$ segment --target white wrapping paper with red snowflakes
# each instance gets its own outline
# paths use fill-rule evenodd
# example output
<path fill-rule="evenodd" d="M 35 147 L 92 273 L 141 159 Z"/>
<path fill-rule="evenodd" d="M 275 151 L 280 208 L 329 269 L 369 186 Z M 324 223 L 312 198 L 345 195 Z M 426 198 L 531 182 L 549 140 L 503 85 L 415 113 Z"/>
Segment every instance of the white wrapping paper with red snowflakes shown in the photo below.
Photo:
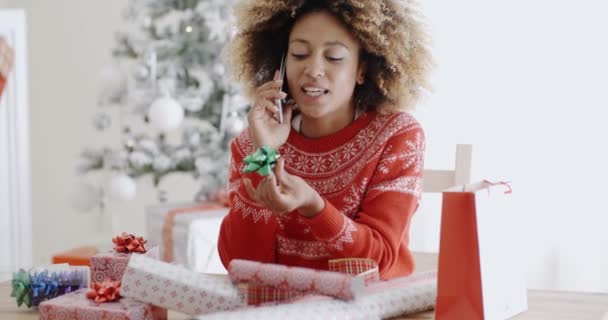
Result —
<path fill-rule="evenodd" d="M 127 253 L 112 251 L 114 252 L 98 253 L 91 257 L 91 281 L 97 282 L 101 282 L 105 280 L 120 281 L 124 272 L 126 269 L 130 259 L 133 256 L 144 255 L 150 258 L 159 259 L 159 248 L 155 246 L 149 249 L 148 249 L 146 253 Z"/>
<path fill-rule="evenodd" d="M 319 295 L 307 295 L 287 304 L 269 305 L 227 312 L 215 313 L 204 317 L 205 320 L 221 320 L 274 319 L 281 320 L 288 319 L 292 320 L 317 319 L 384 319 L 429 310 L 434 308 L 437 293 L 436 286 L 437 274 L 435 270 L 429 272 L 417 273 L 410 276 L 372 283 L 365 288 L 365 293 L 354 300 L 346 301 Z"/>
<path fill-rule="evenodd" d="M 52 299 L 42 302 L 38 308 L 40 320 L 124 320 L 159 320 L 155 316 L 151 305 L 131 299 L 126 299 L 122 298 L 115 302 L 101 303 L 96 303 L 85 296 L 88 289 L 80 289 L 80 290 Z"/>
<path fill-rule="evenodd" d="M 277 264 L 263 263 L 246 260 L 234 259 L 230 262 L 229 271 L 230 277 L 233 281 L 254 284 L 270 286 L 281 290 L 292 291 L 297 291 L 309 294 L 320 294 L 347 300 L 352 300 L 359 294 L 363 293 L 364 285 L 364 278 L 360 278 L 347 273 L 315 270 L 307 268 L 291 267 Z"/>
<path fill-rule="evenodd" d="M 196 315 L 219 311 L 232 310 L 246 306 L 245 295 L 226 276 L 220 276 L 208 275 L 192 271 L 180 266 L 174 265 L 144 256 L 139 255 L 131 257 L 122 279 L 121 295 L 162 307 L 190 315 Z"/>

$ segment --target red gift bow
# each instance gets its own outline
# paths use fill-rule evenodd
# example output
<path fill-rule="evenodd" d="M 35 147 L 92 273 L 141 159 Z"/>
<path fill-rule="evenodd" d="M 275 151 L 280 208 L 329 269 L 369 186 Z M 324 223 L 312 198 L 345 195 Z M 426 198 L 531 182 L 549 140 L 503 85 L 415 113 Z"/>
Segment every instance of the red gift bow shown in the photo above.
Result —
<path fill-rule="evenodd" d="M 146 253 L 147 251 L 144 246 L 148 242 L 142 238 L 144 237 L 137 237 L 132 234 L 128 234 L 124 232 L 119 235 L 111 239 L 113 243 L 115 243 L 114 249 L 118 252 L 129 252 Z"/>
<path fill-rule="evenodd" d="M 292 301 L 296 299 L 307 295 L 309 292 L 280 288 L 269 285 L 254 283 L 249 283 L 246 285 L 247 295 L 247 304 L 259 306 L 263 304 L 269 304 Z M 339 272 L 349 274 L 355 276 L 362 276 L 366 286 L 379 280 L 378 264 L 373 259 L 361 258 L 345 258 L 341 259 L 333 259 L 328 261 L 328 270 L 334 272 Z"/>
<path fill-rule="evenodd" d="M 121 281 L 115 281 L 105 280 L 102 282 L 91 282 L 91 289 L 86 293 L 86 297 L 93 300 L 97 303 L 101 303 L 117 301 L 120 297 L 120 291 Z"/>

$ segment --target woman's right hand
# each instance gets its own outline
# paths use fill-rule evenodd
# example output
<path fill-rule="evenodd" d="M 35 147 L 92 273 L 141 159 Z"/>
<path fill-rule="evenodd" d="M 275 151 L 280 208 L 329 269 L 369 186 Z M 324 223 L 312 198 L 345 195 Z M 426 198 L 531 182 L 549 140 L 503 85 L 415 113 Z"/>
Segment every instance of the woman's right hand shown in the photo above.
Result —
<path fill-rule="evenodd" d="M 283 122 L 279 123 L 275 116 L 278 110 L 278 108 L 275 103 L 277 99 L 284 99 L 287 94 L 281 91 L 283 81 L 279 79 L 279 72 L 276 70 L 273 80 L 265 83 L 256 89 L 255 100 L 253 105 L 248 114 L 249 129 L 254 147 L 254 150 L 260 147 L 267 146 L 277 149 L 285 143 L 290 132 L 291 124 L 292 106 L 285 104 L 283 106 Z"/>

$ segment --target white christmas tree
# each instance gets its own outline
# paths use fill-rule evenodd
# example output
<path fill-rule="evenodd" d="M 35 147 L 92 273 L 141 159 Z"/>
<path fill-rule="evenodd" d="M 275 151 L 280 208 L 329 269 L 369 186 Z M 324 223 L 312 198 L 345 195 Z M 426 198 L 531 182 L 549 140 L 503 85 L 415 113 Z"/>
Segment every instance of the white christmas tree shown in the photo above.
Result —
<path fill-rule="evenodd" d="M 156 187 L 166 175 L 177 172 L 188 173 L 200 181 L 201 190 L 193 190 L 192 197 L 209 194 L 226 185 L 229 155 L 228 143 L 245 125 L 243 113 L 248 104 L 239 94 L 237 86 L 226 78 L 222 61 L 222 50 L 231 35 L 232 16 L 231 11 L 233 1 L 219 0 L 130 0 L 124 14 L 128 27 L 116 35 L 118 43 L 113 52 L 116 64 L 103 70 L 98 113 L 94 119 L 95 127 L 102 132 L 114 124 L 120 127 L 122 140 L 120 148 L 86 148 L 82 154 L 81 173 L 100 170 L 112 173 L 107 189 L 92 188 L 85 200 L 80 199 L 80 208 L 86 210 L 96 202 L 103 202 L 107 193 L 123 199 L 134 198 L 136 191 L 133 179 L 146 175 L 152 175 Z M 118 120 L 113 119 L 108 111 L 111 107 L 118 108 Z"/>

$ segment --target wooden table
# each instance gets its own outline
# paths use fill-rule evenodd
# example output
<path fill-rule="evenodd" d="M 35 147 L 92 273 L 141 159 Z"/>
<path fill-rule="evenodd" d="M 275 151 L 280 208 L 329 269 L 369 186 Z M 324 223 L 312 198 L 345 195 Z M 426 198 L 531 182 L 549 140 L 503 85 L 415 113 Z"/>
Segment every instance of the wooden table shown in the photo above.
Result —
<path fill-rule="evenodd" d="M 511 319 L 513 320 L 541 320 L 545 319 L 550 320 L 600 320 L 604 319 L 608 320 L 608 294 L 604 293 L 589 293 L 557 291 L 535 290 L 529 290 L 528 295 L 529 310 Z M 417 264 L 417 270 L 421 271 L 437 269 L 437 254 L 416 253 L 415 257 Z M 29 320 L 39 319 L 36 311 L 19 310 L 21 311 L 0 311 L 0 319 Z M 434 315 L 433 311 L 429 311 L 402 317 L 394 318 L 391 320 L 425 320 L 434 319 Z M 169 320 L 185 320 L 190 318 L 187 315 L 169 311 Z M 0 301 L 4 301 L 9 294 L 0 290 Z M 0 302 L 0 309 L 6 308 Z"/>

